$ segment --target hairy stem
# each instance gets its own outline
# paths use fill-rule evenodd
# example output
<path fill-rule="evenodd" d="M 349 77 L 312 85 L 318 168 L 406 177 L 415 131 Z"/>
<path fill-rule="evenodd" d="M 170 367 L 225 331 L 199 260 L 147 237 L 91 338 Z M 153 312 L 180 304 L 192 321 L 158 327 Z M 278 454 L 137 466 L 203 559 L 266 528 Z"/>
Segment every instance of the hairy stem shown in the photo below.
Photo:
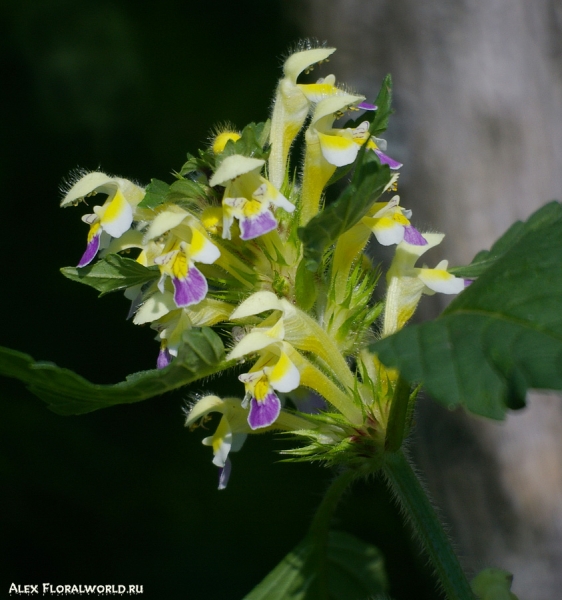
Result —
<path fill-rule="evenodd" d="M 383 470 L 389 486 L 403 509 L 429 557 L 448 600 L 474 600 L 474 595 L 449 540 L 429 499 L 412 468 L 402 452 L 385 452 L 386 457 Z"/>
<path fill-rule="evenodd" d="M 409 409 L 410 391 L 411 387 L 409 383 L 400 376 L 396 383 L 389 416 L 385 439 L 385 451 L 395 452 L 399 450 L 406 434 L 407 420 Z"/>
<path fill-rule="evenodd" d="M 339 475 L 331 484 L 326 493 L 319 507 L 311 524 L 308 535 L 313 538 L 318 549 L 317 560 L 317 564 L 318 584 L 317 591 L 323 599 L 328 597 L 326 563 L 326 559 L 329 533 L 331 521 L 336 508 L 343 493 L 357 475 L 354 471 L 348 470 Z"/>

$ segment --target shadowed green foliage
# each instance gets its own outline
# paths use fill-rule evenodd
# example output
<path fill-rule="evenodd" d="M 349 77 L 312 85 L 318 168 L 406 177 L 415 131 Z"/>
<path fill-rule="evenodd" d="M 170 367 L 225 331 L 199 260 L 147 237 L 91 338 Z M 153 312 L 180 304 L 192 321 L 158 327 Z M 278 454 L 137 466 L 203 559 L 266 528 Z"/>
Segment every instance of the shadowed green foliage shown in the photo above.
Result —
<path fill-rule="evenodd" d="M 155 280 L 161 275 L 158 266 L 146 267 L 134 260 L 115 254 L 110 254 L 93 264 L 81 268 L 71 267 L 61 268 L 61 273 L 69 279 L 92 287 L 101 292 L 100 297 L 110 292 L 120 290 L 139 285 Z"/>
<path fill-rule="evenodd" d="M 386 591 L 387 586 L 382 555 L 378 549 L 371 545 L 365 543 L 353 536 L 342 532 L 330 531 L 324 568 L 319 570 L 318 563 L 323 555 L 318 546 L 313 535 L 309 535 L 288 554 L 244 600 L 361 600 Z M 319 572 L 326 573 L 327 582 L 325 586 L 319 586 Z"/>
<path fill-rule="evenodd" d="M 71 415 L 87 413 L 99 409 L 121 404 L 138 402 L 170 391 L 222 370 L 233 364 L 224 362 L 224 347 L 218 335 L 209 328 L 188 330 L 183 337 L 183 344 L 177 358 L 165 369 L 140 372 L 130 375 L 125 381 L 112 385 L 93 384 L 72 371 L 47 362 L 35 362 L 29 355 L 6 348 L 0 347 L 0 375 L 18 379 L 25 383 L 30 391 L 46 402 L 51 410 L 62 415 Z"/>

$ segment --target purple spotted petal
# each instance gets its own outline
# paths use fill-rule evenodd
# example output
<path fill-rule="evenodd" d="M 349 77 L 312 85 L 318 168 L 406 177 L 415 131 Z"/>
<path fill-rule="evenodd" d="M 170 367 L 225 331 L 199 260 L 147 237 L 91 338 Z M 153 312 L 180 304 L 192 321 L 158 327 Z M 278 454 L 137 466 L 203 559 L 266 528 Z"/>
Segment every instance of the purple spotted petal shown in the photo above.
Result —
<path fill-rule="evenodd" d="M 423 246 L 428 244 L 428 242 L 417 229 L 410 225 L 404 228 L 404 241 L 410 244 L 419 246 Z"/>
<path fill-rule="evenodd" d="M 88 243 L 85 251 L 77 266 L 78 267 L 83 267 L 89 264 L 95 257 L 99 249 L 100 244 L 101 230 L 100 232 L 92 238 L 92 240 Z"/>
<path fill-rule="evenodd" d="M 267 210 L 251 218 L 245 218 L 240 220 L 240 225 L 241 233 L 240 238 L 243 240 L 248 240 L 253 239 L 275 229 L 277 226 L 277 222 L 271 211 Z"/>
<path fill-rule="evenodd" d="M 172 360 L 172 356 L 169 351 L 167 347 L 164 347 L 160 349 L 157 360 L 157 368 L 162 369 L 168 366 Z"/>
<path fill-rule="evenodd" d="M 379 158 L 381 164 L 388 164 L 389 168 L 394 170 L 399 168 L 403 166 L 402 164 L 388 156 L 378 149 L 373 150 Z"/>
<path fill-rule="evenodd" d="M 475 280 L 464 279 L 464 286 L 465 288 L 471 285 L 474 281 Z"/>
<path fill-rule="evenodd" d="M 218 489 L 221 490 L 226 488 L 230 477 L 231 471 L 231 461 L 227 457 L 224 467 L 219 467 L 219 482 Z"/>
<path fill-rule="evenodd" d="M 190 266 L 186 278 L 180 279 L 172 276 L 172 280 L 174 287 L 174 299 L 176 306 L 183 307 L 196 304 L 203 300 L 207 294 L 208 288 L 207 281 L 201 272 L 195 266 Z"/>
<path fill-rule="evenodd" d="M 270 392 L 260 403 L 253 396 L 250 401 L 250 409 L 248 417 L 248 422 L 252 430 L 269 426 L 269 425 L 273 424 L 279 415 L 281 408 L 281 404 L 279 399 L 274 393 Z"/>
<path fill-rule="evenodd" d="M 367 102 L 363 102 L 361 103 L 356 105 L 357 108 L 361 110 L 365 110 L 370 111 L 377 110 L 378 107 L 375 105 Z"/>

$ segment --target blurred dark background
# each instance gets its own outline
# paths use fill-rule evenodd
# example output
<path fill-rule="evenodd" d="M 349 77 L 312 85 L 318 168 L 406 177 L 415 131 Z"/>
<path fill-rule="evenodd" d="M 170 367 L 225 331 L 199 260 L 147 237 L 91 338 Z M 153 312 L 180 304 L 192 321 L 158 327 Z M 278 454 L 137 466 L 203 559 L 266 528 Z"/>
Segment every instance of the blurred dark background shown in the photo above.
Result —
<path fill-rule="evenodd" d="M 266 119 L 285 51 L 308 30 L 294 10 L 287 12 L 283 0 L 206 3 L 176 0 L 136 1 L 10 0 L 0 7 L 0 108 L 0 185 L 3 189 L 0 246 L 4 261 L 1 344 L 72 369 L 96 383 L 120 382 L 128 373 L 154 367 L 157 350 L 152 331 L 125 321 L 129 303 L 118 293 L 97 300 L 95 291 L 64 279 L 58 268 L 76 264 L 83 251 L 88 227 L 80 222 L 81 210 L 58 209 L 64 177 L 74 168 L 98 169 L 146 184 L 153 177 L 171 181 L 170 172 L 206 141 L 213 124 L 229 121 L 238 126 Z M 1 540 L 0 597 L 7 597 L 10 583 L 101 584 L 143 584 L 146 598 L 202 598 L 224 600 L 241 598 L 302 538 L 332 474 L 319 466 L 280 464 L 276 452 L 286 445 L 278 436 L 254 436 L 234 459 L 233 475 L 227 491 L 217 492 L 217 470 L 211 463 L 211 451 L 200 444 L 204 433 L 183 430 L 182 405 L 191 392 L 219 389 L 217 380 L 164 397 L 77 417 L 57 417 L 15 380 L 1 380 L 0 424 Z M 394 598 L 437 598 L 432 581 L 421 575 L 425 565 L 399 524 L 398 514 L 378 481 L 357 485 L 342 505 L 336 525 L 382 548 L 388 558 Z"/>
<path fill-rule="evenodd" d="M 0 5 L 0 184 L 3 190 L 0 244 L 3 264 L 1 344 L 72 369 L 98 384 L 118 382 L 128 373 L 153 367 L 157 350 L 151 330 L 125 322 L 128 305 L 120 293 L 97 299 L 93 290 L 62 278 L 58 268 L 76 264 L 84 249 L 87 228 L 80 220 L 80 209 L 58 209 L 62 181 L 74 168 L 97 169 L 146 184 L 153 177 L 171 181 L 170 172 L 206 141 L 214 124 L 229 121 L 239 126 L 266 118 L 284 54 L 298 38 L 314 36 L 338 48 L 328 69 L 372 100 L 385 73 L 393 73 L 395 114 L 388 130 L 389 154 L 405 163 L 399 183 L 403 206 L 413 209 L 417 227 L 447 232 L 444 244 L 427 260 L 433 264 L 445 257 L 455 264 L 465 263 L 500 236 L 515 219 L 524 219 L 545 202 L 562 196 L 562 3 L 558 0 L 433 1 L 401 0 L 247 0 L 200 3 L 189 1 L 7 0 Z M 210 451 L 200 444 L 203 433 L 183 430 L 182 406 L 190 393 L 220 389 L 217 380 L 161 398 L 78 417 L 57 417 L 15 380 L 1 381 L 0 426 L 1 538 L 0 597 L 6 596 L 10 583 L 143 583 L 146 598 L 240 599 L 301 539 L 332 475 L 318 466 L 281 464 L 276 453 L 286 442 L 275 436 L 254 436 L 233 459 L 233 475 L 227 490 L 219 493 Z M 500 423 L 485 422 L 422 401 L 412 448 L 431 492 L 449 522 L 465 565 L 471 573 L 489 565 L 514 571 L 514 590 L 522 600 L 553 600 L 562 586 L 562 413 L 560 397 L 533 394 L 528 408 Z M 386 555 L 395 600 L 437 599 L 433 583 L 421 574 L 426 566 L 400 525 L 395 509 L 378 481 L 357 485 L 340 506 L 336 525 L 380 547 Z M 435 314 L 438 306 L 425 299 L 419 315 Z"/>

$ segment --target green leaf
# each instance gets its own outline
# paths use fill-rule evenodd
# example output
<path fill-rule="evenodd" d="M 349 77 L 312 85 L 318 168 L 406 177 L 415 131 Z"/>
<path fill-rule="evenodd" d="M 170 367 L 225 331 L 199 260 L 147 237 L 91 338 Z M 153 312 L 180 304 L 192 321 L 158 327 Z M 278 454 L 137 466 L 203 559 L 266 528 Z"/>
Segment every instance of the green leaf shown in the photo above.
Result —
<path fill-rule="evenodd" d="M 338 237 L 358 222 L 366 213 L 375 201 L 380 197 L 391 178 L 391 173 L 387 165 L 380 165 L 376 156 L 373 152 L 365 152 L 365 146 L 360 152 L 353 178 L 339 198 L 310 220 L 306 226 L 298 230 L 298 234 L 304 245 L 304 257 L 307 268 L 312 271 L 316 271 L 321 263 L 324 250 L 334 243 Z"/>
<path fill-rule="evenodd" d="M 145 208 L 152 209 L 165 202 L 165 198 L 170 186 L 163 181 L 156 179 L 151 179 L 151 183 L 147 186 L 145 196 L 138 206 L 141 208 Z"/>
<path fill-rule="evenodd" d="M 205 198 L 211 191 L 209 187 L 201 183 L 195 181 L 182 179 L 174 182 L 170 185 L 169 190 L 164 201 L 177 204 L 188 210 L 192 208 L 196 208 L 200 206 L 200 200 Z"/>
<path fill-rule="evenodd" d="M 110 254 L 93 264 L 82 268 L 66 267 L 61 269 L 61 273 L 67 278 L 90 286 L 101 292 L 100 295 L 153 281 L 159 277 L 159 267 L 146 267 L 131 259 L 115 254 Z"/>
<path fill-rule="evenodd" d="M 187 153 L 187 160 L 183 165 L 179 172 L 182 177 L 188 176 L 191 179 L 206 184 L 208 183 L 208 175 L 215 170 L 215 156 L 211 149 L 206 150 L 199 150 L 199 158 Z"/>
<path fill-rule="evenodd" d="M 147 189 L 146 194 L 138 207 L 152 209 L 165 203 L 171 202 L 177 204 L 183 205 L 185 208 L 189 208 L 193 205 L 197 206 L 197 200 L 206 196 L 208 189 L 205 185 L 196 181 L 181 179 L 169 185 L 162 181 L 153 178 Z"/>
<path fill-rule="evenodd" d="M 323 570 L 327 577 L 326 586 L 319 586 L 318 577 L 318 558 L 321 553 L 314 541 L 314 536 L 309 535 L 281 561 L 273 571 L 269 573 L 263 581 L 246 596 L 244 600 L 361 600 L 386 591 L 387 584 L 382 555 L 378 549 L 346 533 L 333 531 L 329 533 L 326 564 Z"/>
<path fill-rule="evenodd" d="M 478 253 L 469 265 L 465 266 L 449 268 L 448 271 L 458 276 L 471 278 L 478 277 L 499 258 L 505 254 L 509 249 L 519 242 L 520 238 L 528 232 L 542 227 L 554 219 L 558 218 L 561 209 L 559 202 L 553 201 L 542 207 L 531 216 L 526 223 L 519 221 L 515 222 L 499 240 L 497 240 L 489 251 L 485 250 Z"/>
<path fill-rule="evenodd" d="M 464 405 L 470 412 L 494 419 L 503 419 L 507 408 L 515 409 L 524 406 L 526 391 L 530 388 L 562 390 L 562 205 L 554 202 L 539 210 L 525 223 L 512 228 L 492 247 L 500 250 L 478 279 L 462 292 L 436 320 L 419 325 L 409 326 L 397 333 L 373 344 L 371 348 L 385 365 L 398 368 L 402 376 L 411 382 L 421 382 L 434 398 L 449 407 Z"/>
<path fill-rule="evenodd" d="M 77 415 L 116 405 L 136 402 L 160 395 L 188 384 L 232 366 L 234 362 L 224 363 L 224 347 L 218 335 L 208 328 L 190 330 L 185 333 L 178 357 L 166 369 L 145 371 L 129 375 L 125 381 L 112 385 L 93 384 L 72 371 L 47 362 L 35 362 L 30 356 L 11 349 L 0 347 L 0 375 L 18 379 L 27 385 L 29 390 L 47 403 L 51 410 L 62 415 Z"/>
<path fill-rule="evenodd" d="M 392 81 L 391 76 L 389 73 L 384 79 L 379 92 L 375 101 L 377 109 L 370 127 L 370 134 L 377 136 L 387 130 L 389 118 L 393 111 L 391 107 L 392 97 Z"/>

